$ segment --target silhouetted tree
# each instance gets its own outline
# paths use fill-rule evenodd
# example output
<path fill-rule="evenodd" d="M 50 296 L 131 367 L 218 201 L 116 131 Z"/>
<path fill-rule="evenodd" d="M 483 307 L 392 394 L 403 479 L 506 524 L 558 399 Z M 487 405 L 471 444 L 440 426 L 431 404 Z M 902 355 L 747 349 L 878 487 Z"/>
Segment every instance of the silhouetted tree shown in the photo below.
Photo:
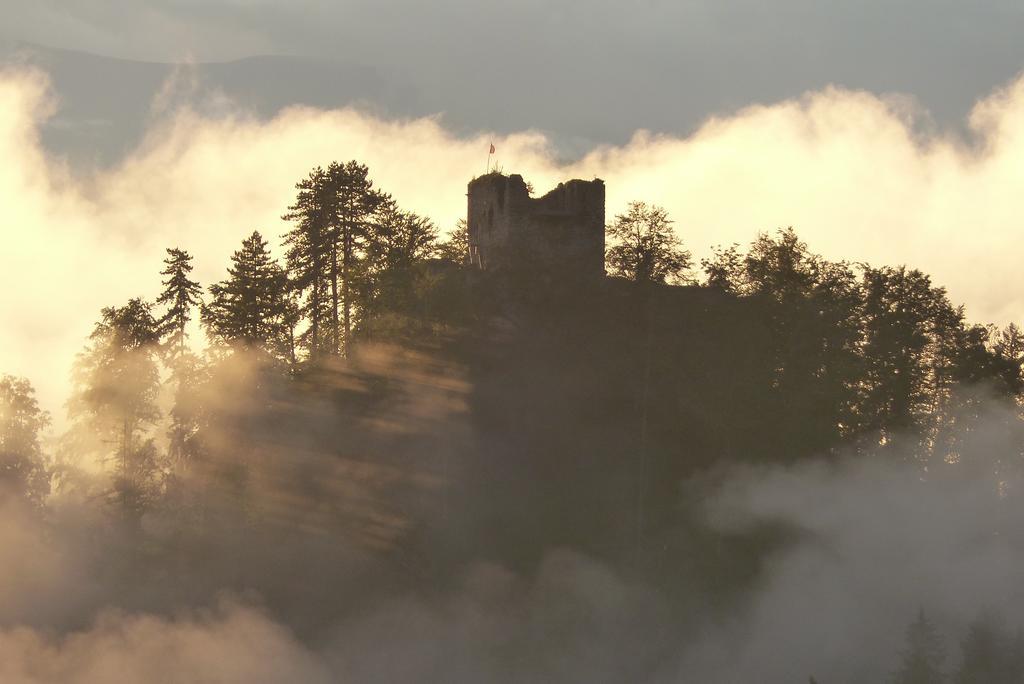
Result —
<path fill-rule="evenodd" d="M 285 274 L 270 254 L 267 243 L 257 230 L 242 242 L 242 248 L 232 255 L 228 279 L 210 286 L 211 301 L 202 308 L 202 320 L 211 337 L 219 342 L 272 352 L 279 348 L 281 339 L 286 333 L 284 319 L 287 313 L 287 294 L 288 284 Z"/>
<path fill-rule="evenodd" d="M 298 353 L 299 338 L 296 333 L 302 317 L 302 309 L 295 288 L 286 286 L 283 299 L 281 318 L 282 330 L 278 352 L 280 356 L 287 360 L 290 365 L 294 367 L 298 361 Z"/>
<path fill-rule="evenodd" d="M 166 311 L 157 323 L 158 331 L 166 351 L 171 372 L 170 380 L 174 387 L 174 404 L 170 412 L 170 425 L 168 429 L 168 456 L 173 467 L 178 470 L 190 459 L 189 441 L 196 428 L 189 412 L 185 406 L 189 401 L 187 395 L 192 389 L 189 383 L 196 361 L 188 352 L 186 344 L 186 329 L 191 317 L 193 308 L 201 303 L 201 286 L 188 276 L 193 269 L 191 256 L 186 251 L 176 248 L 168 248 L 165 268 L 160 274 L 167 277 L 162 282 L 164 288 L 157 300 L 157 304 L 166 307 Z"/>
<path fill-rule="evenodd" d="M 625 214 L 618 215 L 613 223 L 607 227 L 607 232 L 613 243 L 605 255 L 610 274 L 622 276 L 637 282 L 652 282 L 661 283 L 680 280 L 691 266 L 691 254 L 684 249 L 673 231 L 666 211 L 660 207 L 648 205 L 642 202 L 632 202 Z"/>
<path fill-rule="evenodd" d="M 40 441 L 40 435 L 49 423 L 49 415 L 39 407 L 33 387 L 26 379 L 0 374 L 0 501 L 7 496 L 15 496 L 39 507 L 50 490 L 49 476 Z"/>
<path fill-rule="evenodd" d="M 68 404 L 69 416 L 94 436 L 102 455 L 114 463 L 114 480 L 111 495 L 126 520 L 136 523 L 144 510 L 158 493 L 161 469 L 155 444 L 144 432 L 160 418 L 156 400 L 159 387 L 159 371 L 156 359 L 159 341 L 157 324 L 152 315 L 150 305 L 137 298 L 129 301 L 125 306 L 105 308 L 89 339 L 89 345 L 77 358 L 74 371 L 75 390 Z M 116 445 L 113 454 L 106 451 L 111 444 Z"/>
<path fill-rule="evenodd" d="M 734 244 L 727 248 L 717 247 L 712 250 L 712 257 L 701 259 L 701 266 L 706 274 L 705 286 L 731 293 L 738 293 L 744 282 L 744 275 L 743 260 L 739 252 L 738 245 Z"/>
<path fill-rule="evenodd" d="M 360 299 L 359 333 L 365 337 L 380 335 L 393 336 L 415 335 L 417 330 L 424 332 L 430 325 L 425 319 L 427 306 L 425 302 L 444 277 L 442 272 L 427 265 L 426 261 L 437 253 L 437 231 L 432 222 L 414 213 L 402 210 L 392 199 L 388 198 L 377 209 L 374 225 L 364 241 L 364 258 L 361 265 L 363 276 L 359 281 Z"/>
<path fill-rule="evenodd" d="M 864 371 L 860 353 L 862 292 L 855 274 L 845 262 L 830 262 L 810 252 L 791 227 L 772 234 L 760 234 L 743 256 L 736 247 L 717 250 L 712 258 L 702 261 L 709 288 L 748 298 L 771 334 L 770 357 L 763 362 L 769 372 L 765 417 L 770 419 L 765 428 L 778 432 L 771 441 L 781 454 L 790 457 L 826 451 L 859 431 L 859 421 L 856 415 L 859 385 Z"/>
<path fill-rule="evenodd" d="M 348 356 L 351 350 L 351 341 L 355 294 L 359 291 L 358 283 L 364 272 L 361 262 L 367 236 L 371 232 L 376 211 L 387 197 L 374 188 L 367 167 L 354 161 L 343 164 L 335 162 L 329 166 L 327 173 L 331 196 L 328 263 L 331 298 L 332 351 Z"/>
<path fill-rule="evenodd" d="M 285 235 L 286 261 L 292 287 L 305 296 L 299 311 L 309 322 L 309 328 L 298 336 L 298 343 L 306 348 L 311 359 L 316 360 L 323 349 L 329 349 L 336 335 L 331 333 L 328 322 L 332 320 L 331 309 L 332 302 L 327 290 L 331 275 L 332 231 L 331 223 L 335 216 L 334 196 L 327 173 L 319 166 L 310 171 L 309 176 L 295 185 L 298 192 L 296 199 L 282 218 L 295 223 L 295 227 Z"/>
<path fill-rule="evenodd" d="M 1003 382 L 1002 390 L 1005 395 L 1012 396 L 1019 401 L 1021 396 L 1024 392 L 1024 334 L 1019 327 L 1012 323 L 1000 330 L 994 327 L 988 328 L 985 343 L 994 358 L 993 365 L 993 374 Z"/>
<path fill-rule="evenodd" d="M 407 271 L 415 263 L 433 255 L 436 249 L 437 230 L 431 221 L 414 213 L 401 210 L 393 199 L 387 198 L 378 208 L 374 225 L 366 240 L 366 257 L 373 271 Z"/>
<path fill-rule="evenodd" d="M 157 305 L 166 307 L 166 311 L 158 322 L 158 331 L 172 357 L 178 357 L 186 351 L 186 327 L 190 320 L 192 309 L 200 303 L 202 290 L 198 282 L 190 279 L 189 275 L 193 269 L 191 256 L 186 251 L 176 248 L 167 248 L 167 257 L 164 261 L 165 267 L 161 274 L 167 278 L 161 282 L 165 287 L 156 300 Z"/>
<path fill-rule="evenodd" d="M 860 413 L 867 427 L 880 434 L 884 444 L 898 438 L 916 440 L 915 452 L 925 446 L 931 418 L 935 417 L 941 392 L 947 387 L 948 378 L 943 376 L 948 366 L 950 335 L 956 315 L 942 288 L 933 287 L 929 277 L 917 270 L 889 267 L 875 268 L 864 266 L 862 279 L 864 291 L 864 352 L 867 374 Z"/>
<path fill-rule="evenodd" d="M 992 336 L 993 346 L 996 352 L 1008 359 L 1013 361 L 1019 366 L 1024 363 L 1024 332 L 1015 323 L 1011 323 L 1002 329 L 994 331 Z"/>
<path fill-rule="evenodd" d="M 772 352 L 774 408 L 780 420 L 789 427 L 782 443 L 792 452 L 819 453 L 834 445 L 843 436 L 855 431 L 855 389 L 862 372 L 859 354 L 861 293 L 856 277 L 847 264 L 828 261 L 810 252 L 792 229 L 777 231 L 774 237 L 763 234 L 756 239 L 742 263 L 742 279 L 735 288 L 763 302 L 774 343 Z"/>
<path fill-rule="evenodd" d="M 925 616 L 924 611 L 920 610 L 917 617 L 906 629 L 906 645 L 901 657 L 901 664 L 893 679 L 894 684 L 940 684 L 946 681 L 944 670 L 945 654 L 941 638 L 931 621 Z"/>
<path fill-rule="evenodd" d="M 469 256 L 469 247 L 468 226 L 465 219 L 459 219 L 447 239 L 441 242 L 438 246 L 437 251 L 439 258 L 458 265 L 463 265 L 467 263 Z"/>

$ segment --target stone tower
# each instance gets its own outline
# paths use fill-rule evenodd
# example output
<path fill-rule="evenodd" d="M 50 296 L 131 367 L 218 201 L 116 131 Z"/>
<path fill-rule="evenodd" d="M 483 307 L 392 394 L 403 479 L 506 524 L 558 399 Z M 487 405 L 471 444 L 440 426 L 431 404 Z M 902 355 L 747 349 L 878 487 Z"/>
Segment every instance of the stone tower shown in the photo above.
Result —
<path fill-rule="evenodd" d="M 587 181 L 576 179 L 562 183 L 542 197 L 532 198 L 522 176 L 490 173 L 469 182 L 467 223 L 471 263 L 482 270 L 498 270 L 521 267 L 552 269 L 557 272 L 599 277 L 604 274 L 605 220 L 605 188 L 602 180 Z"/>

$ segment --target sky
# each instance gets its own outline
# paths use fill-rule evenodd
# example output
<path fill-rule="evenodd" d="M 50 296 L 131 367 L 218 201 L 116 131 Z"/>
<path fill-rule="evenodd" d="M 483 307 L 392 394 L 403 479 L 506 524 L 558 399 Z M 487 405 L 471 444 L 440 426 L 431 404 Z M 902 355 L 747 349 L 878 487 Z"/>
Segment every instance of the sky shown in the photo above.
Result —
<path fill-rule="evenodd" d="M 124 59 L 168 62 L 234 60 L 259 55 L 288 55 L 370 67 L 414 90 L 416 97 L 395 107 L 397 116 L 447 112 L 453 125 L 507 132 L 533 127 L 554 134 L 564 149 L 576 155 L 599 143 L 625 143 L 637 128 L 676 134 L 690 133 L 711 114 L 724 114 L 751 103 L 770 103 L 831 85 L 913 96 L 941 126 L 963 129 L 963 119 L 977 99 L 1014 77 L 1024 64 L 1024 7 L 1012 0 L 857 0 L 773 0 L 528 0 L 340 1 L 318 0 L 75 0 L 4 1 L 0 3 L 0 37 Z M 287 89 L 287 83 L 267 83 L 268 88 Z"/>

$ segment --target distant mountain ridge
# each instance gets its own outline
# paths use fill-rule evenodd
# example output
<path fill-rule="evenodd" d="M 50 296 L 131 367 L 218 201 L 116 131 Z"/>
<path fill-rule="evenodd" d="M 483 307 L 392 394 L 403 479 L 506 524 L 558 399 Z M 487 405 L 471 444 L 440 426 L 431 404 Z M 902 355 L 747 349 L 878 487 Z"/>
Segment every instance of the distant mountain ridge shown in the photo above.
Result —
<path fill-rule="evenodd" d="M 0 41 L 0 62 L 34 65 L 48 73 L 58 100 L 58 110 L 42 129 L 44 145 L 51 151 L 68 158 L 73 167 L 108 166 L 138 143 L 151 116 L 154 99 L 174 73 L 184 68 L 197 85 L 196 96 L 219 91 L 260 117 L 270 117 L 291 104 L 328 108 L 357 105 L 385 115 L 413 116 L 430 114 L 419 103 L 416 87 L 400 77 L 370 66 L 303 57 L 281 56 L 255 56 L 232 61 L 184 64 L 133 61 L 13 41 Z"/>

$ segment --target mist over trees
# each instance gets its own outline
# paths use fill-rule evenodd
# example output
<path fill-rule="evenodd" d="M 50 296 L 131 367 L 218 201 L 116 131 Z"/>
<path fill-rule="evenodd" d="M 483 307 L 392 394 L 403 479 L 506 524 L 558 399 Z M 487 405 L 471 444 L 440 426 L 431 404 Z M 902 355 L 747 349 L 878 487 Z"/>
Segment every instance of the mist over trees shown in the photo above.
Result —
<path fill-rule="evenodd" d="M 832 262 L 811 251 L 791 227 L 757 235 L 750 245 L 718 247 L 697 268 L 665 209 L 637 201 L 608 225 L 607 277 L 596 283 L 550 282 L 525 274 L 498 280 L 468 265 L 468 228 L 461 221 L 443 241 L 436 225 L 375 186 L 367 166 L 352 161 L 315 168 L 298 183 L 279 248 L 255 229 L 231 256 L 224 279 L 205 286 L 192 279 L 192 255 L 172 247 L 153 280 L 163 286 L 153 304 L 136 297 L 103 309 L 75 365 L 67 411 L 72 425 L 48 453 L 43 437 L 49 423 L 28 380 L 0 375 L 0 497 L 25 503 L 43 521 L 56 500 L 74 500 L 117 530 L 129 529 L 131 554 L 109 572 L 132 574 L 132 605 L 148 607 L 145 582 L 158 578 L 177 596 L 229 586 L 255 590 L 301 634 L 314 633 L 343 603 L 359 604 L 355 588 L 324 598 L 340 567 L 362 553 L 384 561 L 363 597 L 387 596 L 398 585 L 427 593 L 453 568 L 482 557 L 515 569 L 533 567 L 552 548 L 570 548 L 602 560 L 669 595 L 665 611 L 686 613 L 686 601 L 673 602 L 679 577 L 726 605 L 756 585 L 766 559 L 799 532 L 768 527 L 732 536 L 709 529 L 693 503 L 712 490 L 702 479 L 724 468 L 883 459 L 911 468 L 926 484 L 981 477 L 993 502 L 1019 498 L 1024 461 L 1024 334 L 1017 325 L 979 326 L 925 274 L 910 267 Z M 965 629 L 959 655 L 954 656 L 924 606 L 890 650 L 894 682 L 1024 682 L 1024 643 L 1015 629 L 986 614 Z M 634 682 L 670 647 L 666 646 L 619 675 Z M 298 576 L 285 583 L 264 568 L 290 566 L 299 560 Z M 814 672 L 812 681 L 842 681 L 838 673 Z"/>
<path fill-rule="evenodd" d="M 50 490 L 49 476 L 41 442 L 41 433 L 49 423 L 49 417 L 39 406 L 32 387 L 28 380 L 3 374 L 0 378 L 0 497 L 14 496 L 22 498 L 35 506 L 41 506 Z"/>
<path fill-rule="evenodd" d="M 148 431 L 161 417 L 156 402 L 160 381 L 158 358 L 159 327 L 151 312 L 151 305 L 135 297 L 122 307 L 105 307 L 89 339 L 89 344 L 75 363 L 74 391 L 68 402 L 68 412 L 80 437 L 90 445 L 86 449 L 109 466 L 111 483 L 104 496 L 112 502 L 118 515 L 132 526 L 138 525 L 144 512 L 159 497 L 161 488 L 161 454 Z"/>

